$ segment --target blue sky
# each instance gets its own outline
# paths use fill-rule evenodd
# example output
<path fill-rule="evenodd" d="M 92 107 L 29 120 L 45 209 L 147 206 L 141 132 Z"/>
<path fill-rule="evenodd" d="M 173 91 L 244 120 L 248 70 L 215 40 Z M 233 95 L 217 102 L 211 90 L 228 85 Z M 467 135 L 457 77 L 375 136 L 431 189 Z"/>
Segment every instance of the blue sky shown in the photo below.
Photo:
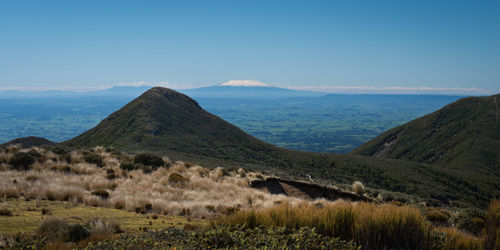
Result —
<path fill-rule="evenodd" d="M 186 88 L 216 84 L 234 79 L 252 79 L 278 86 L 302 89 L 332 90 L 360 88 L 370 90 L 405 88 L 418 90 L 423 87 L 451 92 L 457 90 L 473 93 L 492 93 L 500 90 L 500 1 L 403 1 L 269 1 L 90 1 L 0 1 L 0 89 L 17 88 L 73 88 L 78 89 L 138 83 Z"/>

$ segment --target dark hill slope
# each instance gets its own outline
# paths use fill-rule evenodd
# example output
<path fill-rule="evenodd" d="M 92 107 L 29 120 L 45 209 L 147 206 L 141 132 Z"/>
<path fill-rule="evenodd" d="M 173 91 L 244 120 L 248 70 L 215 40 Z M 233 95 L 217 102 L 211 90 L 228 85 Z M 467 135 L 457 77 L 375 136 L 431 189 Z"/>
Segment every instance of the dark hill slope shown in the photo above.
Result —
<path fill-rule="evenodd" d="M 283 149 L 263 142 L 249 135 L 240 129 L 205 111 L 191 98 L 175 91 L 163 88 L 153 88 L 108 117 L 93 129 L 62 144 L 69 146 L 112 146 L 117 149 L 131 152 L 148 151 L 161 155 L 166 155 L 175 160 L 185 160 L 206 166 L 239 166 L 266 171 L 285 177 L 302 179 L 308 174 L 319 183 L 348 183 L 358 179 L 370 187 L 410 193 L 425 197 L 435 198 L 443 201 L 452 200 L 461 200 L 473 203 L 477 201 L 486 202 L 492 193 L 483 192 L 482 188 L 464 178 L 457 177 L 454 173 L 435 167 L 421 164 L 389 159 L 378 159 L 371 157 L 352 155 L 320 154 Z"/>
<path fill-rule="evenodd" d="M 47 139 L 40 137 L 30 136 L 28 137 L 18 138 L 5 143 L 0 145 L 1 146 L 16 145 L 16 144 L 21 146 L 21 148 L 28 148 L 37 146 L 52 145 L 55 143 Z"/>
<path fill-rule="evenodd" d="M 154 151 L 162 153 L 189 154 L 221 159 L 243 160 L 254 154 L 268 153 L 273 150 L 273 146 L 265 143 L 251 136 L 235 126 L 207 112 L 200 107 L 197 102 L 185 95 L 169 89 L 156 87 L 148 91 L 119 110 L 110 115 L 94 128 L 83 134 L 67 142 L 68 145 L 83 145 L 88 146 L 107 145 L 128 151 Z"/>
<path fill-rule="evenodd" d="M 500 95 L 464 98 L 446 106 L 442 109 L 398 127 L 392 129 L 354 150 L 353 153 L 370 156 L 399 159 L 435 165 L 450 170 L 455 170 L 465 177 L 478 182 L 488 182 L 499 190 L 500 186 Z"/>

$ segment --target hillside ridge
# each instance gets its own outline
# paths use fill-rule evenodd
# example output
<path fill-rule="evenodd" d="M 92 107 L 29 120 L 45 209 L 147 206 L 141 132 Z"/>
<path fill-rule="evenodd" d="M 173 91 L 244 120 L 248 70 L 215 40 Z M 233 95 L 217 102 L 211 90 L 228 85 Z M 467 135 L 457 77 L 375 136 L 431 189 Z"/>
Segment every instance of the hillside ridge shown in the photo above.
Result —
<path fill-rule="evenodd" d="M 270 173 L 285 178 L 299 180 L 309 175 L 321 184 L 348 183 L 358 180 L 370 187 L 408 193 L 439 200 L 445 203 L 455 200 L 486 203 L 494 192 L 489 192 L 492 188 L 490 182 L 476 184 L 458 173 L 427 165 L 405 161 L 370 157 L 351 154 L 345 155 L 307 152 L 290 150 L 274 146 L 258 139 L 218 117 L 204 110 L 191 98 L 176 91 L 160 87 L 154 87 L 106 118 L 94 128 L 60 145 L 69 147 L 82 146 L 86 147 L 101 146 L 113 147 L 117 150 L 133 153 L 142 152 L 150 152 L 162 156 L 167 156 L 174 161 L 181 160 L 209 167 L 241 167 Z"/>

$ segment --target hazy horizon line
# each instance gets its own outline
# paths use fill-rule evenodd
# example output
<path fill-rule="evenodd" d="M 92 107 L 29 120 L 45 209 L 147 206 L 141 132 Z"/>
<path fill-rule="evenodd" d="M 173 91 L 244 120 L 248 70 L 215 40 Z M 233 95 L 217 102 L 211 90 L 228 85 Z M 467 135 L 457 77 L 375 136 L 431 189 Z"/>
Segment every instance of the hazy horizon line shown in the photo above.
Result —
<path fill-rule="evenodd" d="M 117 87 L 164 87 L 179 90 L 189 90 L 212 86 L 239 87 L 274 87 L 300 91 L 308 91 L 329 94 L 427 94 L 450 95 L 492 95 L 500 92 L 500 90 L 491 90 L 473 87 L 468 88 L 456 87 L 439 87 L 419 86 L 415 87 L 401 86 L 370 86 L 366 85 L 348 86 L 323 85 L 313 86 L 294 86 L 292 85 L 282 86 L 278 84 L 270 84 L 252 80 L 229 80 L 229 81 L 217 84 L 198 85 L 182 84 L 177 84 L 164 81 L 154 82 L 141 81 L 128 83 L 120 83 L 108 85 L 104 85 L 80 87 L 52 86 L 54 87 L 33 87 L 29 86 L 25 87 L 14 86 L 4 87 L 0 87 L 0 92 L 12 91 L 29 92 L 35 92 L 58 91 L 83 93 L 88 92 L 108 90 Z M 226 83 L 233 83 L 236 82 L 242 82 L 242 85 L 234 84 L 230 85 Z M 245 85 L 245 83 L 251 81 L 255 85 Z"/>

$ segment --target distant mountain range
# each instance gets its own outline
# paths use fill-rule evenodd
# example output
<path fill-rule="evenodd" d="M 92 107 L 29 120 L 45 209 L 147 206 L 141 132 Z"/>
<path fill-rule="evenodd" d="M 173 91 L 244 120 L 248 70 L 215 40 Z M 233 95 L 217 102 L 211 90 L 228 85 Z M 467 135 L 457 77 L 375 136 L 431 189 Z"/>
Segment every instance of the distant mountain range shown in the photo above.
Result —
<path fill-rule="evenodd" d="M 324 183 L 338 182 L 347 183 L 357 180 L 363 181 L 367 186 L 414 194 L 435 199 L 445 203 L 457 200 L 472 203 L 486 204 L 488 200 L 499 195 L 499 190 L 496 186 L 500 177 L 490 177 L 497 182 L 479 182 L 475 179 L 471 179 L 458 170 L 444 168 L 420 163 L 352 154 L 342 155 L 313 153 L 283 149 L 263 142 L 249 135 L 240 129 L 202 109 L 197 102 L 187 96 L 176 91 L 158 87 L 149 90 L 105 119 L 97 126 L 85 133 L 61 144 L 67 146 L 112 146 L 117 149 L 132 152 L 141 152 L 146 151 L 168 156 L 175 160 L 186 160 L 206 166 L 240 166 L 267 171 L 286 177 L 304 178 L 307 173 L 315 179 Z"/>
<path fill-rule="evenodd" d="M 314 97 L 327 95 L 325 93 L 293 90 L 289 89 L 269 86 L 255 85 L 233 85 L 224 83 L 219 85 L 190 89 L 177 90 L 192 97 L 225 98 L 275 98 L 298 97 Z M 135 98 L 151 88 L 147 86 L 132 87 L 128 86 L 118 86 L 107 89 L 101 90 L 79 92 L 73 91 L 50 90 L 44 91 L 29 91 L 9 90 L 0 92 L 0 98 L 15 98 L 26 97 L 30 98 L 37 97 L 83 97 L 87 96 L 94 97 L 116 97 Z"/>
<path fill-rule="evenodd" d="M 278 98 L 301 97 L 317 97 L 326 95 L 326 93 L 294 90 L 283 88 L 273 87 L 251 86 L 253 87 L 245 86 L 230 86 L 218 85 L 216 86 L 212 86 L 193 89 L 181 90 L 181 92 L 190 96 L 194 98 L 198 97 L 215 98 Z"/>

